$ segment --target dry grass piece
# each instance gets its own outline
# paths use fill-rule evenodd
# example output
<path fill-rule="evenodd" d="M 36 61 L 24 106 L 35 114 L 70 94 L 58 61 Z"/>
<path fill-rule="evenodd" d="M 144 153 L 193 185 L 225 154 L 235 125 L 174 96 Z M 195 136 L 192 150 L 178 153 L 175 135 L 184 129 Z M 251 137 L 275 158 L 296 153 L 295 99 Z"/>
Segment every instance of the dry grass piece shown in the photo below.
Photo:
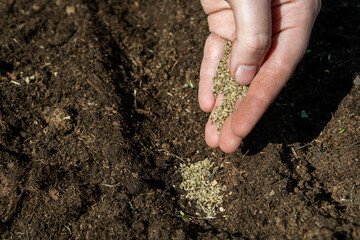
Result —
<path fill-rule="evenodd" d="M 232 45 L 231 42 L 228 42 L 225 48 L 225 54 L 223 58 L 219 61 L 216 74 L 213 78 L 213 85 L 212 90 L 215 96 L 223 94 L 223 99 L 221 105 L 214 108 L 214 111 L 210 114 L 210 119 L 212 123 L 217 125 L 218 133 L 219 133 L 224 123 L 226 118 L 235 110 L 235 106 L 237 99 L 240 99 L 245 96 L 249 86 L 240 85 L 234 81 L 230 74 L 228 66 L 229 57 Z"/>

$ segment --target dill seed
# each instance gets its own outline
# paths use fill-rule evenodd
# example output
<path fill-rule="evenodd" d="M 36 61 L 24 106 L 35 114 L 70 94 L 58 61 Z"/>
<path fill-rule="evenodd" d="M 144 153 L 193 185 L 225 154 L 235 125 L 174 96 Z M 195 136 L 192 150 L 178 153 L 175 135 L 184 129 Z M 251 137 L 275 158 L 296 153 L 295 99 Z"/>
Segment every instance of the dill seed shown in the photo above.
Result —
<path fill-rule="evenodd" d="M 218 169 L 218 167 L 214 167 L 214 163 L 207 159 L 195 163 L 187 165 L 185 164 L 181 164 L 179 169 L 183 179 L 182 183 L 180 184 L 180 188 L 186 191 L 188 193 L 184 197 L 195 202 L 198 210 L 204 211 L 207 215 L 207 217 L 214 216 L 216 212 L 221 206 L 223 202 L 223 197 L 220 193 L 226 190 L 226 185 L 220 185 L 213 177 Z"/>
<path fill-rule="evenodd" d="M 228 66 L 229 57 L 231 49 L 232 43 L 228 42 L 225 48 L 225 54 L 223 58 L 219 61 L 216 74 L 213 78 L 213 85 L 212 90 L 214 95 L 217 96 L 223 93 L 223 100 L 221 105 L 216 107 L 209 117 L 212 123 L 217 125 L 217 129 L 219 134 L 224 123 L 226 118 L 234 111 L 237 99 L 240 99 L 245 96 L 248 89 L 248 86 L 239 85 L 238 83 L 234 81 L 230 74 Z"/>

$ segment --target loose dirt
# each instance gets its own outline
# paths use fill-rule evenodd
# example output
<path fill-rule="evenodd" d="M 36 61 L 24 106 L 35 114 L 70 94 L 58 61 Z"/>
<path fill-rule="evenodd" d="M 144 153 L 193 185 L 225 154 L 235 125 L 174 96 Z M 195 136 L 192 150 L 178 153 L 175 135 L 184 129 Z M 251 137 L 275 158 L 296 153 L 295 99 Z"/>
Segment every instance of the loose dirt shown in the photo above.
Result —
<path fill-rule="evenodd" d="M 206 18 L 199 1 L 156 0 L 140 1 L 47 1 L 3 0 L 0 5 L 0 235 L 2 239 L 331 239 L 360 239 L 360 152 L 360 87 L 356 78 L 360 70 L 359 23 L 360 14 L 356 1 L 324 2 L 322 11 L 316 23 L 307 53 L 283 91 L 237 152 L 230 155 L 208 148 L 204 141 L 204 128 L 208 115 L 199 109 L 197 101 L 198 79 L 203 46 L 208 33 Z M 214 160 L 216 166 L 225 165 L 214 177 L 218 184 L 227 186 L 222 205 L 228 218 L 202 219 L 191 217 L 196 211 L 196 205 L 189 206 L 186 199 L 180 198 L 185 192 L 179 186 L 182 180 L 178 168 L 188 157 L 192 164 L 207 158 Z"/>

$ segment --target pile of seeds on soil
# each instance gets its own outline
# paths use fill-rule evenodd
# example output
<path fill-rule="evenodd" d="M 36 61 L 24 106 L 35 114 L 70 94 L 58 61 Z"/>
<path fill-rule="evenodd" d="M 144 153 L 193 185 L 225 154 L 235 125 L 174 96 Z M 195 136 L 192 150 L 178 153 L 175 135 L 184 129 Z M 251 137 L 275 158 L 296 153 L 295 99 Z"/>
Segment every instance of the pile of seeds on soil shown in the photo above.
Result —
<path fill-rule="evenodd" d="M 220 193 L 226 190 L 226 186 L 218 183 L 214 178 L 219 168 L 220 167 L 214 167 L 214 163 L 208 159 L 197 162 L 193 164 L 188 165 L 184 163 L 180 164 L 180 170 L 183 180 L 179 187 L 187 192 L 188 194 L 181 196 L 191 201 L 195 201 L 197 209 L 201 210 L 207 214 L 207 217 L 215 216 L 217 210 L 224 211 L 223 207 L 221 206 L 223 202 L 223 197 Z M 197 215 L 201 215 L 198 212 Z"/>
<path fill-rule="evenodd" d="M 219 133 L 224 123 L 226 118 L 234 111 L 237 99 L 240 99 L 245 96 L 248 89 L 248 86 L 239 85 L 238 83 L 234 81 L 230 74 L 228 64 L 232 43 L 228 42 L 225 48 L 225 54 L 218 64 L 217 71 L 213 79 L 213 85 L 212 90 L 214 95 L 217 96 L 223 94 L 222 105 L 215 107 L 214 111 L 210 114 L 210 119 L 212 123 L 217 125 L 218 133 Z"/>

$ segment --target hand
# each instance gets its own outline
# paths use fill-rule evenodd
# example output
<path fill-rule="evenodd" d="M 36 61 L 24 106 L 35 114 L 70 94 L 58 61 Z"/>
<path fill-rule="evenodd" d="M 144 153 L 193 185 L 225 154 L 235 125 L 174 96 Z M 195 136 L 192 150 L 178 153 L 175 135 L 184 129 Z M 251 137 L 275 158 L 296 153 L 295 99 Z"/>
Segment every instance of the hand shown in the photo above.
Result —
<path fill-rule="evenodd" d="M 208 17 L 209 28 L 211 33 L 207 39 L 204 49 L 204 55 L 201 66 L 198 98 L 201 109 L 206 112 L 211 112 L 215 106 L 221 104 L 221 95 L 216 100 L 211 90 L 212 78 L 216 72 L 218 62 L 224 54 L 224 49 L 228 40 L 233 41 L 229 64 L 231 76 L 240 84 L 250 84 L 246 97 L 237 101 L 234 113 L 227 118 L 219 135 L 216 125 L 208 121 L 205 130 L 205 141 L 211 147 L 215 148 L 219 147 L 225 152 L 230 153 L 236 151 L 243 140 L 253 128 L 279 93 L 292 74 L 296 66 L 304 54 L 306 50 L 313 25 L 321 7 L 321 0 L 227 0 L 201 0 L 202 5 Z"/>

